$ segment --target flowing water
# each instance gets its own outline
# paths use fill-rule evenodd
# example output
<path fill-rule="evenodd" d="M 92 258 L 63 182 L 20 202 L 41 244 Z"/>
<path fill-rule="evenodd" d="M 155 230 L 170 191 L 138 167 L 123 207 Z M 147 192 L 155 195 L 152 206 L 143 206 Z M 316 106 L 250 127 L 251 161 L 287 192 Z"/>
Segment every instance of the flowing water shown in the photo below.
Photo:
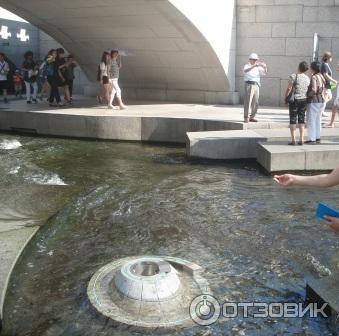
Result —
<path fill-rule="evenodd" d="M 16 266 L 11 280 L 5 305 L 3 336 L 48 336 L 141 335 L 147 332 L 110 321 L 96 313 L 86 297 L 86 287 L 91 276 L 102 266 L 117 258 L 142 255 L 167 255 L 187 259 L 204 267 L 205 274 L 218 301 L 247 302 L 303 302 L 306 281 L 323 276 L 337 269 L 339 258 L 339 238 L 314 217 L 316 202 L 324 201 L 335 206 L 339 205 L 338 189 L 316 190 L 310 189 L 282 188 L 274 184 L 271 177 L 263 173 L 256 164 L 245 162 L 214 164 L 187 162 L 183 148 L 127 143 L 101 142 L 0 135 L 1 174 L 0 213 L 0 225 L 10 221 L 17 221 L 23 225 L 44 225 L 37 235 L 30 243 Z M 274 319 L 239 318 L 221 321 L 210 327 L 194 327 L 190 329 L 165 331 L 152 331 L 152 334 L 177 335 L 332 335 L 327 320 L 322 318 Z"/>

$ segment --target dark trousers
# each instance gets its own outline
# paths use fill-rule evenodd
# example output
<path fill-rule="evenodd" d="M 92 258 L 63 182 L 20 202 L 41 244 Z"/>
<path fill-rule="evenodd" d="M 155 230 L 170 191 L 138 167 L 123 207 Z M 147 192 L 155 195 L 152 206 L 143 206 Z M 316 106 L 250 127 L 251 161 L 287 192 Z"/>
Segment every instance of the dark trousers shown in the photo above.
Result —
<path fill-rule="evenodd" d="M 58 81 L 56 77 L 52 76 L 48 76 L 47 79 L 50 86 L 51 87 L 50 92 L 49 102 L 52 103 L 54 102 L 54 98 L 58 104 L 59 102 L 60 104 L 61 100 L 58 88 Z"/>
<path fill-rule="evenodd" d="M 290 125 L 296 125 L 297 123 L 300 125 L 305 124 L 305 115 L 307 107 L 307 102 L 306 98 L 301 100 L 296 100 L 292 103 L 289 104 L 289 109 Z"/>
<path fill-rule="evenodd" d="M 70 96 L 71 97 L 72 97 L 73 91 L 73 80 L 69 80 L 67 81 L 68 83 L 69 90 Z"/>

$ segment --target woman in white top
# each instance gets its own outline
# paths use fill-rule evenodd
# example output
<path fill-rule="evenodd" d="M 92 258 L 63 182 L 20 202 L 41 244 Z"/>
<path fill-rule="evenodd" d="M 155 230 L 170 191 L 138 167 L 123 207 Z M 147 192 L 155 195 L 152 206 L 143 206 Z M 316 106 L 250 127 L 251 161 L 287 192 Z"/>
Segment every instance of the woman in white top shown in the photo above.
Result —
<path fill-rule="evenodd" d="M 98 95 L 98 101 L 101 105 L 103 97 L 106 101 L 108 104 L 110 99 L 111 85 L 108 76 L 108 65 L 110 60 L 110 56 L 109 52 L 105 51 L 104 51 L 102 55 L 102 56 L 98 71 L 98 82 L 99 80 L 101 86 L 100 95 Z"/>
<path fill-rule="evenodd" d="M 120 71 L 120 69 L 122 66 L 121 57 L 118 50 L 112 50 L 110 55 L 111 57 L 108 66 L 108 74 L 109 80 L 112 86 L 111 88 L 110 99 L 108 104 L 108 108 L 113 109 L 114 109 L 113 102 L 116 95 L 119 105 L 120 109 L 125 109 L 126 107 L 123 102 L 122 99 L 121 94 L 121 90 L 118 83 Z"/>

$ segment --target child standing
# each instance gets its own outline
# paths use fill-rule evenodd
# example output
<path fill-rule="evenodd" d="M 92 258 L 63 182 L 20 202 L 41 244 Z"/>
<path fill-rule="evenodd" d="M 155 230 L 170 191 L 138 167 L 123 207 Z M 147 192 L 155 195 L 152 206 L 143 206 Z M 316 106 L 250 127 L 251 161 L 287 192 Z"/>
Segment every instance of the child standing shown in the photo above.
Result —
<path fill-rule="evenodd" d="M 23 76 L 21 75 L 19 70 L 16 70 L 14 76 L 13 74 L 13 79 L 15 95 L 17 97 L 22 98 L 22 92 Z"/>

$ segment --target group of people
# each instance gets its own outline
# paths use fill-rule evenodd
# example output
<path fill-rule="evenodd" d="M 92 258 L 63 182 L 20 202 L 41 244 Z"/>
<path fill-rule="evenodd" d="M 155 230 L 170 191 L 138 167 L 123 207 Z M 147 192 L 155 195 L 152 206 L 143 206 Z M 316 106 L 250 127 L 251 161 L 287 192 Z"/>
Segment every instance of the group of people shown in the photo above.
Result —
<path fill-rule="evenodd" d="M 304 61 L 299 64 L 297 72 L 290 75 L 287 88 L 285 94 L 285 101 L 289 108 L 289 112 L 291 139 L 289 146 L 309 144 L 314 145 L 321 142 L 322 117 L 324 114 L 327 103 L 332 100 L 332 90 L 337 87 L 338 82 L 333 77 L 333 72 L 330 65 L 333 60 L 331 52 L 327 52 L 323 55 L 322 62 L 314 61 L 310 65 Z M 260 80 L 261 76 L 266 75 L 268 70 L 266 64 L 260 61 L 257 54 L 252 53 L 249 58 L 249 63 L 245 65 L 244 70 L 245 91 L 244 98 L 244 122 L 258 122 L 255 118 L 258 110 L 259 94 L 261 84 Z M 334 127 L 335 118 L 339 104 L 339 95 L 333 103 L 331 122 L 324 127 Z M 308 135 L 308 140 L 304 142 L 305 124 L 307 125 Z M 299 131 L 299 141 L 296 141 L 296 129 L 298 125 Z M 307 74 L 310 70 L 310 76 Z"/>
<path fill-rule="evenodd" d="M 100 104 L 101 104 L 105 101 L 109 109 L 114 109 L 116 108 L 125 109 L 126 107 L 122 100 L 121 90 L 118 82 L 119 78 L 120 70 L 122 66 L 122 58 L 118 50 L 113 50 L 109 52 L 105 50 L 102 55 L 100 65 L 99 63 L 98 70 L 97 79 L 100 83 L 101 91 L 97 97 Z M 116 96 L 119 106 L 115 107 L 113 103 Z"/>
<path fill-rule="evenodd" d="M 24 55 L 24 61 L 21 68 L 16 70 L 12 78 L 15 95 L 21 97 L 24 83 L 26 94 L 26 100 L 28 104 L 37 103 L 39 98 L 43 100 L 43 95 L 47 95 L 50 106 L 64 106 L 60 98 L 59 88 L 63 88 L 64 99 L 67 104 L 72 104 L 73 97 L 73 84 L 75 77 L 74 68 L 78 65 L 71 53 L 66 59 L 64 48 L 59 48 L 50 50 L 44 60 L 40 61 L 35 61 L 33 51 L 27 51 Z M 3 53 L 0 53 L 0 90 L 3 94 L 5 103 L 8 103 L 7 92 L 11 85 L 9 75 L 10 71 L 10 67 Z"/>

